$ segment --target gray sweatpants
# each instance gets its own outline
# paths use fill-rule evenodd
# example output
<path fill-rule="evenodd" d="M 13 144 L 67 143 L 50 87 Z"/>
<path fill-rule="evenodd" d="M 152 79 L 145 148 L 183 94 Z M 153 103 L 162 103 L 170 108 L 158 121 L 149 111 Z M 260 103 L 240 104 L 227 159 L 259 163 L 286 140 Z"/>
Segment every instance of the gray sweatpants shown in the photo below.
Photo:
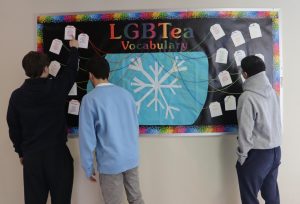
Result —
<path fill-rule="evenodd" d="M 144 203 L 140 189 L 139 182 L 138 169 L 137 167 L 126 171 L 119 174 L 100 174 L 100 185 L 102 192 L 103 197 L 105 204 L 122 204 L 123 193 L 125 188 L 126 193 L 129 204 L 144 204 Z"/>

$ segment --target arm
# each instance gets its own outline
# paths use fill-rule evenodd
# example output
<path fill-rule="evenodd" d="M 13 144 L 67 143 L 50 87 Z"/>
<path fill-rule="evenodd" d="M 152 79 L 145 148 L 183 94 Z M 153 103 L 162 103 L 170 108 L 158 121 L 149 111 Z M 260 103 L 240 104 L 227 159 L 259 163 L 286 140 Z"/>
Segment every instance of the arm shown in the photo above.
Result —
<path fill-rule="evenodd" d="M 21 160 L 23 156 L 22 148 L 21 150 L 22 138 L 21 127 L 17 113 L 14 106 L 13 97 L 10 98 L 7 114 L 7 122 L 9 129 L 9 136 L 13 144 L 15 151 L 19 156 Z"/>
<path fill-rule="evenodd" d="M 251 104 L 248 100 L 244 100 L 244 98 L 240 98 L 239 101 L 237 110 L 238 128 L 238 150 L 237 148 L 238 161 L 240 162 L 241 166 L 245 161 L 247 159 L 249 150 L 252 149 L 253 145 L 253 140 L 252 133 L 254 126 L 255 120 L 255 116 L 252 105 Z"/>
<path fill-rule="evenodd" d="M 92 108 L 93 108 L 90 103 L 90 101 L 88 101 L 86 97 L 84 97 L 81 105 L 79 119 L 79 141 L 81 160 L 81 165 L 85 172 L 87 177 L 91 178 L 94 174 L 94 168 L 93 164 L 94 158 L 94 153 L 96 146 L 96 141 L 97 143 L 94 125 L 94 113 L 92 112 Z"/>
<path fill-rule="evenodd" d="M 73 39 L 69 41 L 70 49 L 69 57 L 67 62 L 67 66 L 61 69 L 61 71 L 55 80 L 56 80 L 58 84 L 57 89 L 63 91 L 63 94 L 66 95 L 68 94 L 74 83 L 76 79 L 78 68 L 78 57 L 79 59 L 78 52 L 78 41 L 74 39 Z"/>
<path fill-rule="evenodd" d="M 134 117 L 135 121 L 135 124 L 137 128 L 138 133 L 139 131 L 139 126 L 138 115 L 137 108 L 135 102 L 135 101 L 132 95 L 130 94 L 131 99 L 132 103 L 132 109 L 134 110 L 134 114 L 133 112 L 135 119 Z"/>

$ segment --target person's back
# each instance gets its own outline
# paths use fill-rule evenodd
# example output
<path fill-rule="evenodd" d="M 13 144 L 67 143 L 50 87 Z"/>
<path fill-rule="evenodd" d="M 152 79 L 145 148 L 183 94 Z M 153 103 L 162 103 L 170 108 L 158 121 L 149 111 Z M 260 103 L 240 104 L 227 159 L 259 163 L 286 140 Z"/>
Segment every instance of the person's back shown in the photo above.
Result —
<path fill-rule="evenodd" d="M 239 97 L 237 110 L 238 128 L 238 147 L 237 151 L 238 159 L 236 166 L 239 182 L 241 198 L 243 204 L 259 204 L 257 197 L 259 190 L 267 204 L 279 204 L 280 202 L 277 181 L 278 170 L 281 158 L 281 125 L 279 100 L 268 79 L 265 72 L 265 64 L 258 56 L 248 56 L 242 60 L 241 64 L 243 76 L 246 80 L 243 86 L 244 93 Z"/>
<path fill-rule="evenodd" d="M 138 165 L 138 120 L 134 100 L 129 92 L 122 88 L 111 84 L 105 84 L 105 85 L 96 87 L 88 94 L 84 97 L 83 102 L 89 104 L 94 110 L 94 123 L 97 139 L 101 148 L 96 149 L 96 155 L 100 165 L 99 168 L 100 172 L 112 174 L 113 173 L 119 173 L 135 167 Z"/>
<path fill-rule="evenodd" d="M 37 79 L 27 79 L 21 87 L 14 91 L 11 97 L 11 105 L 16 113 L 18 114 L 20 128 L 22 126 L 22 143 L 21 145 L 22 153 L 31 152 L 42 150 L 55 145 L 65 144 L 67 137 L 65 115 L 65 103 L 68 96 L 58 96 L 62 89 L 60 87 L 56 87 L 56 79 L 39 78 Z"/>
<path fill-rule="evenodd" d="M 122 203 L 123 193 L 125 187 L 128 202 L 132 204 L 144 204 L 139 185 L 138 169 L 139 161 L 138 138 L 138 123 L 137 112 L 134 100 L 130 93 L 124 89 L 108 82 L 110 68 L 106 59 L 101 57 L 95 57 L 90 59 L 87 65 L 87 69 L 89 73 L 89 77 L 95 87 L 91 92 L 84 96 L 80 107 L 79 126 L 79 138 L 81 161 L 82 166 L 87 176 L 91 181 L 96 182 L 95 172 L 93 163 L 94 159 L 94 150 L 96 154 L 97 168 L 100 175 L 99 177 L 102 195 L 106 204 L 118 204 Z"/>
<path fill-rule="evenodd" d="M 78 51 L 77 53 L 78 42 L 74 39 L 70 41 L 70 56 L 66 67 L 62 69 L 55 79 L 49 79 L 49 64 L 50 60 L 46 54 L 31 51 L 23 57 L 22 65 L 26 74 L 29 78 L 25 80 L 22 86 L 14 91 L 11 96 L 7 113 L 7 121 L 9 128 L 9 135 L 16 151 L 19 155 L 23 168 L 25 204 L 42 204 L 46 202 L 50 191 L 52 204 L 60 203 L 71 204 L 71 197 L 73 181 L 73 159 L 66 144 L 67 138 L 65 107 L 68 93 L 74 83 L 76 77 L 78 64 Z"/>
<path fill-rule="evenodd" d="M 274 90 L 271 85 L 267 77 L 265 72 L 263 71 L 247 79 L 244 84 L 243 87 L 244 92 L 242 94 L 239 99 L 240 106 L 238 108 L 241 113 L 239 121 L 243 122 L 243 126 L 247 126 L 247 118 L 243 118 L 243 111 L 244 113 L 243 107 L 250 105 L 252 109 L 255 120 L 254 126 L 252 132 L 253 143 L 251 148 L 256 149 L 260 149 L 273 148 L 279 146 L 281 142 L 281 132 L 280 109 L 279 98 Z M 248 127 L 251 128 L 251 126 Z"/>

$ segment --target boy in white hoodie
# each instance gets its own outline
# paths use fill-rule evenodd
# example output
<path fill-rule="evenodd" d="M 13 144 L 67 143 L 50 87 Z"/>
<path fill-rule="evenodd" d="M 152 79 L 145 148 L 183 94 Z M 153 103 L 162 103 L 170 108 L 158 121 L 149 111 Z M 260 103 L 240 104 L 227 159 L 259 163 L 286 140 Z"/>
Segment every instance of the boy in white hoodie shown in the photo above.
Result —
<path fill-rule="evenodd" d="M 280 164 L 281 156 L 281 152 L 280 148 L 281 142 L 281 123 L 279 98 L 270 83 L 265 71 L 265 65 L 262 59 L 256 56 L 248 56 L 242 60 L 241 64 L 243 76 L 246 80 L 242 87 L 244 91 L 238 100 L 237 115 L 239 128 L 238 129 L 238 147 L 237 151 L 238 157 L 238 161 L 236 165 L 239 183 L 241 199 L 243 204 L 259 204 L 257 197 L 259 190 L 266 204 L 280 204 L 278 185 L 277 184 L 278 168 Z"/>

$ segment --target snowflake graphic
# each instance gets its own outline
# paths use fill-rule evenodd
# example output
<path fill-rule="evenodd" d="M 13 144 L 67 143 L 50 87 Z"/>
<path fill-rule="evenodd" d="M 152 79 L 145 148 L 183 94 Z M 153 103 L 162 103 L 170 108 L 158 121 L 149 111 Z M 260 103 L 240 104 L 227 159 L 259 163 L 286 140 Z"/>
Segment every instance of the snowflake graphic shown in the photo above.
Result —
<path fill-rule="evenodd" d="M 129 69 L 134 70 L 141 73 L 145 78 L 146 76 L 147 81 L 143 81 L 136 77 L 133 78 L 133 82 L 131 82 L 131 86 L 136 87 L 134 90 L 135 93 L 141 92 L 143 90 L 148 90 L 136 103 L 138 113 L 139 113 L 143 102 L 149 97 L 153 99 L 147 104 L 147 108 L 150 108 L 150 106 L 154 106 L 154 110 L 157 112 L 159 107 L 165 111 L 165 118 L 171 117 L 172 120 L 175 119 L 173 110 L 178 112 L 181 110 L 179 108 L 171 105 L 168 101 L 165 96 L 165 91 L 171 91 L 175 96 L 176 94 L 175 89 L 180 89 L 183 87 L 177 83 L 178 79 L 177 77 L 170 83 L 166 82 L 169 78 L 171 76 L 175 74 L 179 74 L 179 72 L 187 71 L 187 67 L 183 65 L 185 61 L 180 59 L 176 57 L 172 64 L 172 67 L 168 71 L 163 74 L 160 73 L 164 70 L 164 65 L 162 65 L 157 61 L 154 62 L 154 67 L 151 65 L 149 65 L 150 71 L 151 69 L 152 74 L 150 74 L 144 69 L 142 61 L 143 60 L 139 57 L 131 59 L 131 64 L 129 65 Z"/>

